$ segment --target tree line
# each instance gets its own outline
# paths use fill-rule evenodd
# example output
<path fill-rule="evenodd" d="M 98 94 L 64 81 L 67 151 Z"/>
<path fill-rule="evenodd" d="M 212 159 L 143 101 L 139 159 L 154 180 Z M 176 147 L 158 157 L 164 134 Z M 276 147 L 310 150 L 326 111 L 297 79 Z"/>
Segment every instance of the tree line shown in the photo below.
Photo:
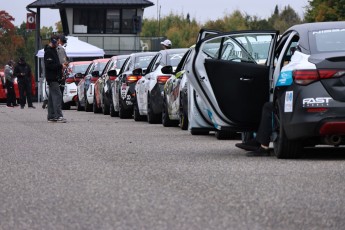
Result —
<path fill-rule="evenodd" d="M 345 20 L 345 0 L 309 0 L 308 4 L 305 8 L 304 18 L 300 17 L 292 7 L 288 5 L 280 9 L 276 5 L 271 16 L 263 19 L 257 16 L 252 16 L 237 10 L 233 12 L 225 13 L 223 17 L 215 20 L 209 20 L 202 24 L 198 22 L 187 13 L 187 15 L 170 13 L 169 15 L 163 17 L 159 20 L 151 18 L 143 20 L 142 29 L 140 36 L 165 36 L 171 40 L 174 48 L 189 47 L 195 43 L 197 34 L 201 28 L 211 29 L 220 31 L 273 29 L 283 32 L 292 25 L 308 22 L 333 21 L 340 21 Z M 0 70 L 11 59 L 18 60 L 22 55 L 33 68 L 34 65 L 35 52 L 34 43 L 35 35 L 33 31 L 27 31 L 24 21 L 18 28 L 13 25 L 14 18 L 5 11 L 0 11 L 0 48 L 1 52 L 0 59 Z M 43 40 L 48 38 L 53 32 L 53 27 L 42 27 L 40 33 Z M 62 32 L 61 22 L 55 23 L 55 29 L 58 33 Z"/>

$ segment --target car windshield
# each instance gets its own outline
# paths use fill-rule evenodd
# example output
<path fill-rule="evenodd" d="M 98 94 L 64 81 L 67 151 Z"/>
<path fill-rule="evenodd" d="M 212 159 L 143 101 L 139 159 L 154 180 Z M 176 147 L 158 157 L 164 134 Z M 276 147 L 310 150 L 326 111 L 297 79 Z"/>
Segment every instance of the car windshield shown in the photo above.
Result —
<path fill-rule="evenodd" d="M 325 30 L 321 30 L 309 32 L 309 38 L 311 42 L 310 43 L 311 53 L 332 52 L 345 51 L 345 29 L 329 29 Z"/>
<path fill-rule="evenodd" d="M 148 66 L 150 62 L 153 57 L 153 55 L 149 56 L 144 56 L 136 57 L 135 62 L 135 68 L 147 68 L 147 66 Z"/>
<path fill-rule="evenodd" d="M 167 58 L 167 65 L 172 65 L 170 66 L 176 67 L 178 65 L 184 54 L 185 53 L 179 53 L 175 54 L 169 54 Z"/>

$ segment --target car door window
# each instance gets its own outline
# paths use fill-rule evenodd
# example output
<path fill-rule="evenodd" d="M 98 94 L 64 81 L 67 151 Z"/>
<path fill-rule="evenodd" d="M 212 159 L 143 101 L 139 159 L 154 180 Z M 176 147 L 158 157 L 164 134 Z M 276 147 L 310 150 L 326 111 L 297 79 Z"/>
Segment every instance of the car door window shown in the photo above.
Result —
<path fill-rule="evenodd" d="M 232 35 L 228 37 L 221 37 L 213 39 L 206 43 L 203 47 L 203 51 L 209 58 L 214 59 L 219 59 L 228 61 L 241 62 L 255 63 L 265 65 L 269 56 L 269 52 L 271 44 L 272 39 L 272 35 L 262 34 L 251 34 L 249 35 Z"/>

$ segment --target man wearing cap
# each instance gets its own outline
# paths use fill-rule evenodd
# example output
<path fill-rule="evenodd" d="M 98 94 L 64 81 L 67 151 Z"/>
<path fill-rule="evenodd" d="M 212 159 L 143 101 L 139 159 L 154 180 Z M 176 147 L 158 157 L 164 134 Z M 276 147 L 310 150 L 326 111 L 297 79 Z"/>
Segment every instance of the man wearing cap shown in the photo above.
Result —
<path fill-rule="evenodd" d="M 30 66 L 27 64 L 24 57 L 20 57 L 18 62 L 14 69 L 13 75 L 18 78 L 17 79 L 20 97 L 20 103 L 21 109 L 24 109 L 27 100 L 28 104 L 28 107 L 31 108 L 35 109 L 35 108 L 32 103 L 32 74 Z"/>
<path fill-rule="evenodd" d="M 171 41 L 168 39 L 165 40 L 161 42 L 162 47 L 164 50 L 169 49 L 171 49 L 172 45 Z"/>
<path fill-rule="evenodd" d="M 46 79 L 47 83 L 49 87 L 48 106 L 48 114 L 47 116 L 48 122 L 55 122 L 66 123 L 66 121 L 63 117 L 61 106 L 61 101 L 62 95 L 60 89 L 60 82 L 62 78 L 62 70 L 63 66 L 60 62 L 59 57 L 57 51 L 58 41 L 58 37 L 55 35 L 53 35 L 50 40 L 50 43 L 45 47 L 44 51 L 44 59 Z"/>

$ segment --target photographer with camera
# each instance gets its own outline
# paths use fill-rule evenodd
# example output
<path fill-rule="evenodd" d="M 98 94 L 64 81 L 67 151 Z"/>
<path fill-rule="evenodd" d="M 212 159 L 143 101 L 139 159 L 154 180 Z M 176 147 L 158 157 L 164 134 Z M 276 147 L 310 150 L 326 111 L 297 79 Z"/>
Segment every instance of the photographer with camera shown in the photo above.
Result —
<path fill-rule="evenodd" d="M 35 108 L 32 103 L 32 74 L 30 66 L 25 62 L 25 58 L 24 57 L 20 57 L 17 65 L 15 66 L 13 74 L 17 79 L 20 97 L 20 103 L 21 109 L 24 109 L 27 100 L 28 104 L 28 107 L 31 108 L 35 109 Z"/>
<path fill-rule="evenodd" d="M 55 122 L 66 123 L 66 119 L 63 118 L 61 107 L 61 100 L 62 96 L 60 88 L 60 82 L 62 82 L 62 72 L 63 66 L 60 62 L 57 50 L 58 42 L 58 36 L 54 35 L 50 38 L 50 43 L 45 47 L 44 51 L 44 59 L 46 78 L 49 87 L 48 108 L 48 114 L 47 116 L 48 122 Z"/>

